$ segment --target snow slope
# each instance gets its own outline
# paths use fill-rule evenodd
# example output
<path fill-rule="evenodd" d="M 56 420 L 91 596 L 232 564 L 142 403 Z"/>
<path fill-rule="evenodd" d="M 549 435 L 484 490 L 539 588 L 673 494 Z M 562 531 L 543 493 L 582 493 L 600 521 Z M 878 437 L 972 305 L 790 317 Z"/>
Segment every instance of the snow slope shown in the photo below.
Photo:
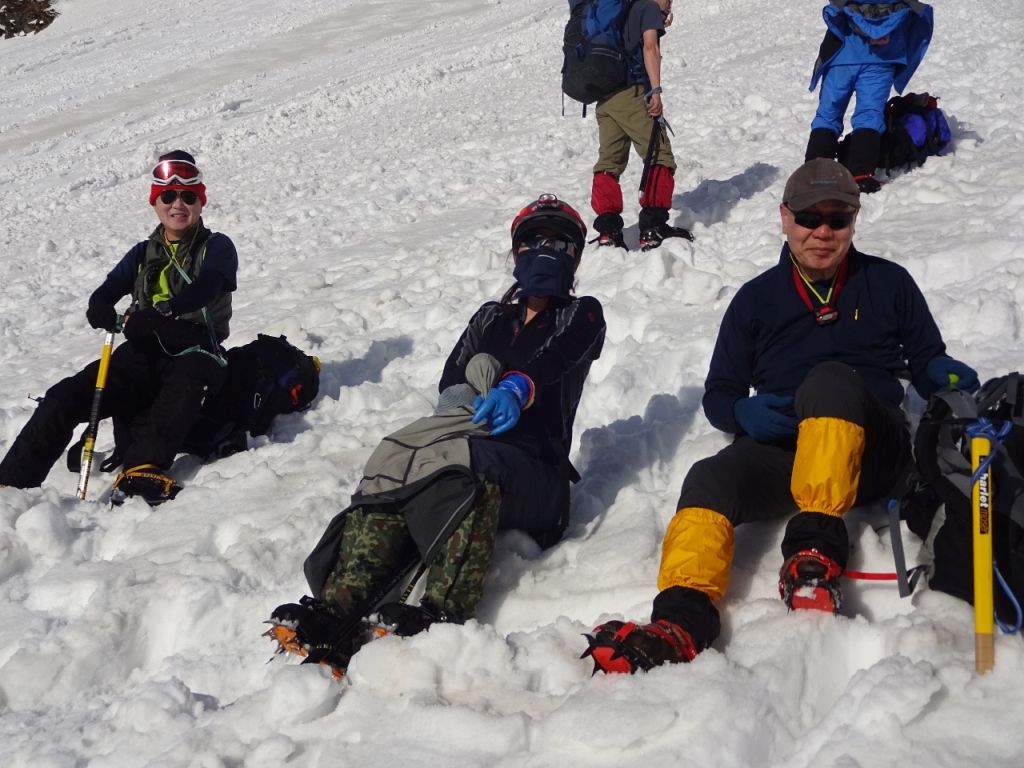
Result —
<path fill-rule="evenodd" d="M 56 466 L 41 490 L 0 489 L 0 761 L 9 766 L 345 766 L 349 765 L 536 766 L 618 765 L 640 761 L 717 766 L 1019 766 L 1024 760 L 1024 647 L 1019 636 L 998 636 L 995 672 L 974 676 L 971 608 L 925 588 L 902 602 L 889 584 L 847 583 L 848 617 L 789 615 L 774 592 L 782 524 L 741 527 L 721 640 L 693 663 L 633 677 L 591 677 L 580 635 L 602 619 L 648 617 L 663 534 L 688 467 L 726 444 L 699 410 L 703 380 L 721 313 L 740 284 L 775 262 L 781 240 L 776 212 L 784 179 L 800 163 L 816 97 L 805 89 L 821 33 L 820 1 L 798 0 L 767 15 L 738 0 L 677 3 L 675 24 L 664 41 L 666 106 L 679 162 L 673 222 L 694 229 L 696 242 L 671 241 L 655 252 L 585 253 L 578 286 L 604 303 L 609 337 L 579 410 L 573 521 L 565 541 L 544 554 L 516 533 L 503 536 L 478 622 L 378 641 L 360 652 L 343 687 L 317 668 L 266 660 L 272 648 L 260 623 L 274 606 L 303 594 L 302 560 L 331 516 L 344 506 L 379 438 L 428 410 L 444 358 L 475 307 L 509 285 L 507 228 L 516 210 L 539 193 L 552 190 L 586 215 L 597 128 L 570 103 L 562 117 L 557 79 L 565 4 L 543 0 L 308 0 L 304 3 L 60 0 L 61 17 L 41 35 L 0 42 L 0 451 L 7 448 L 47 387 L 98 355 L 102 336 L 83 321 L 86 298 L 126 249 L 153 228 L 146 176 L 157 154 L 179 146 L 195 153 L 208 179 L 207 224 L 232 236 L 241 257 L 231 344 L 280 333 L 324 361 L 321 397 L 310 412 L 283 418 L 248 451 L 206 466 L 182 456 L 173 469 L 187 487 L 174 503 L 154 511 L 138 501 L 108 509 L 105 477 L 93 479 L 94 501 L 74 500 L 76 477 Z M 1023 365 L 1024 133 L 1020 126 L 1023 21 L 1014 5 L 991 0 L 937 1 L 935 41 L 911 88 L 938 93 L 955 129 L 955 149 L 864 200 L 857 246 L 904 264 L 922 285 L 952 353 L 991 377 Z M 891 569 L 891 554 L 879 510 L 854 510 L 849 517 L 855 569 Z M 631 222 L 640 163 L 634 161 L 623 180 Z"/>

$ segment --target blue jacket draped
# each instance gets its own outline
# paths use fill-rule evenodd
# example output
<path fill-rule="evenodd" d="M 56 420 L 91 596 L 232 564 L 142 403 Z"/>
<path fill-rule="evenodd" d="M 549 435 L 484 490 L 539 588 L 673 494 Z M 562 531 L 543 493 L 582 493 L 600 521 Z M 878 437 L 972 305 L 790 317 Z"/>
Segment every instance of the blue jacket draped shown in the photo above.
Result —
<path fill-rule="evenodd" d="M 833 0 L 823 8 L 823 16 L 828 30 L 813 71 L 810 87 L 811 92 L 831 66 L 875 64 L 895 65 L 894 87 L 898 93 L 902 93 L 923 59 L 931 39 L 933 28 L 933 10 L 931 6 L 914 0 L 861 0 L 855 3 L 844 0 Z M 869 45 L 869 39 L 878 40 L 888 36 L 889 41 L 882 45 Z"/>

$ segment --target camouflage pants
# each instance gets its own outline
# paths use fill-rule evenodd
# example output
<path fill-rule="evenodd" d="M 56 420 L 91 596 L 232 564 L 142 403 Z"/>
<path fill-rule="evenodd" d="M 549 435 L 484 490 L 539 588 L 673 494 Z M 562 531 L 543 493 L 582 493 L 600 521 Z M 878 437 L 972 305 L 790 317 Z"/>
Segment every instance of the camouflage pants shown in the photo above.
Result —
<path fill-rule="evenodd" d="M 394 506 L 354 507 L 346 517 L 338 562 L 324 586 L 322 598 L 344 613 L 348 613 L 379 589 L 396 573 L 415 559 L 418 553 L 401 513 Z M 476 501 L 446 542 L 440 548 L 428 570 L 423 601 L 444 612 L 456 621 L 463 621 L 473 616 L 480 600 L 494 547 L 501 503 L 499 486 L 483 481 Z"/>

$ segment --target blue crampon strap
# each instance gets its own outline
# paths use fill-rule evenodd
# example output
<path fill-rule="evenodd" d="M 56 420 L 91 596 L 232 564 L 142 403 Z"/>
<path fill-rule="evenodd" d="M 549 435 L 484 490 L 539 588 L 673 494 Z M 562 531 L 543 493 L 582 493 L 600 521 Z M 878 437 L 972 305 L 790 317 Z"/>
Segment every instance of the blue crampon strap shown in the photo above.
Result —
<path fill-rule="evenodd" d="M 987 437 L 990 442 L 990 451 L 988 455 L 979 465 L 978 469 L 973 474 L 971 480 L 971 488 L 975 485 L 991 464 L 1001 448 L 1003 441 L 1012 429 L 1013 425 L 1011 421 L 1005 421 L 997 431 L 992 423 L 988 418 L 980 417 L 977 421 L 966 428 L 966 432 L 969 437 Z"/>
<path fill-rule="evenodd" d="M 1004 634 L 1012 634 L 1020 631 L 1024 622 L 1024 615 L 1020 604 L 1002 575 L 998 569 L 998 565 L 994 563 L 994 571 L 997 581 L 1013 607 L 1015 611 L 1016 617 L 1015 623 L 1011 626 L 1002 622 L 997 613 L 995 617 L 996 623 Z"/>

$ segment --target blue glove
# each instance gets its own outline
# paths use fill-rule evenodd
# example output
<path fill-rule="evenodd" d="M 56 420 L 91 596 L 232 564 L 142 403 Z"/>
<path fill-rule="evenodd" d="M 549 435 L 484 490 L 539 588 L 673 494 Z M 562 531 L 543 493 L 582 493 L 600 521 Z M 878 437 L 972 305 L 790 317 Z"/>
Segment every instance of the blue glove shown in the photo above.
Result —
<path fill-rule="evenodd" d="M 475 424 L 486 423 L 492 427 L 490 435 L 499 435 L 513 428 L 518 422 L 522 408 L 528 403 L 533 388 L 532 383 L 525 374 L 514 373 L 508 375 L 500 381 L 496 387 L 490 389 L 486 397 L 478 395 L 474 402 L 475 413 L 471 421 Z"/>
<path fill-rule="evenodd" d="M 925 377 L 939 389 L 950 388 L 973 392 L 979 388 L 979 381 L 977 372 L 966 364 L 946 356 L 938 356 L 929 361 L 925 370 Z"/>
<path fill-rule="evenodd" d="M 776 442 L 796 435 L 798 422 L 795 416 L 787 412 L 792 410 L 793 398 L 772 394 L 760 394 L 752 397 L 742 398 L 736 401 L 733 408 L 735 418 L 740 427 L 758 442 L 767 443 Z"/>

